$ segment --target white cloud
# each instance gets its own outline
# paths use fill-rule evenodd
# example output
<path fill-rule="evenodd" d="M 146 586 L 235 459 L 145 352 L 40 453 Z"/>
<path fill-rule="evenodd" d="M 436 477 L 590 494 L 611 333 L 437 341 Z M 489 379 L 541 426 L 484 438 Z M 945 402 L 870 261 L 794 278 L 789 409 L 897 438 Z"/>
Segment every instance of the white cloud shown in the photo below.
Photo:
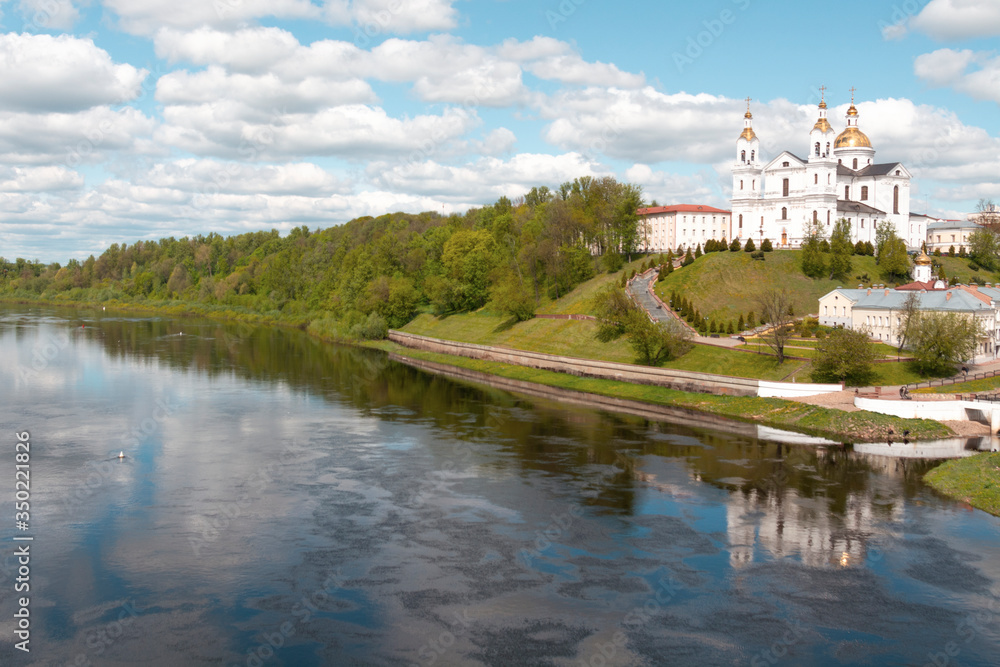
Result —
<path fill-rule="evenodd" d="M 402 191 L 436 196 L 446 201 L 486 202 L 494 200 L 501 196 L 516 197 L 539 185 L 548 185 L 553 188 L 562 183 L 584 175 L 603 175 L 609 173 L 578 153 L 568 153 L 560 155 L 532 154 L 518 154 L 507 160 L 487 157 L 459 166 L 449 166 L 432 161 L 416 162 L 393 166 L 387 163 L 372 163 L 367 170 L 369 178 L 378 186 L 394 191 Z"/>
<path fill-rule="evenodd" d="M 552 121 L 543 132 L 544 139 L 564 150 L 573 150 L 588 154 L 604 154 L 615 158 L 648 164 L 664 161 L 692 161 L 698 163 L 712 163 L 729 154 L 742 127 L 742 112 L 739 102 L 711 95 L 665 94 L 648 87 L 637 90 L 607 89 L 594 87 L 576 91 L 565 91 L 545 100 L 541 106 L 542 115 Z"/>
<path fill-rule="evenodd" d="M 97 162 L 106 159 L 109 152 L 122 151 L 140 154 L 153 150 L 148 141 L 156 122 L 130 106 L 115 110 L 103 106 L 75 113 L 52 113 L 0 112 L 0 163 L 15 164 L 41 164 L 61 163 L 73 167 L 83 163 Z"/>
<path fill-rule="evenodd" d="M 196 65 L 222 65 L 234 72 L 249 73 L 260 73 L 269 71 L 274 65 L 293 56 L 302 47 L 294 35 L 288 31 L 272 27 L 247 28 L 231 32 L 217 31 L 204 26 L 194 30 L 161 29 L 156 34 L 154 41 L 155 49 L 158 56 L 172 62 L 186 61 Z"/>
<path fill-rule="evenodd" d="M 381 35 L 452 29 L 457 26 L 457 13 L 453 6 L 454 0 L 354 0 L 349 2 L 345 0 L 327 0 L 327 16 L 337 22 L 345 22 L 348 18 L 358 25 L 359 34 L 369 38 L 375 38 Z"/>
<path fill-rule="evenodd" d="M 140 95 L 147 72 L 126 64 L 115 64 L 107 52 L 99 48 L 90 39 L 80 39 L 66 35 L 57 36 L 6 33 L 0 35 L 0 109 L 23 111 L 47 111 L 70 112 L 105 104 L 116 104 L 129 101 Z"/>
<path fill-rule="evenodd" d="M 79 12 L 71 0 L 19 0 L 18 8 L 24 20 L 26 25 L 38 30 L 71 30 L 80 18 Z"/>
<path fill-rule="evenodd" d="M 255 112 L 250 113 L 240 104 L 230 102 L 211 105 L 169 106 L 164 111 L 166 124 L 158 130 L 157 137 L 166 144 L 200 155 L 215 155 L 250 160 L 281 158 L 285 156 L 324 156 L 335 155 L 348 158 L 381 157 L 434 150 L 462 136 L 479 122 L 476 115 L 460 109 L 446 109 L 441 115 L 425 115 L 400 119 L 390 117 L 382 108 L 356 104 L 321 109 L 313 113 L 292 113 L 281 110 L 269 118 Z"/>
<path fill-rule="evenodd" d="M 24 167 L 0 168 L 0 192 L 48 192 L 75 189 L 82 187 L 84 183 L 83 177 L 77 172 L 61 166 L 44 166 L 42 167 Z"/>
<path fill-rule="evenodd" d="M 918 56 L 915 61 L 914 70 L 916 75 L 931 85 L 939 87 L 947 86 L 980 100 L 989 100 L 1000 103 L 1000 58 L 991 54 L 967 50 L 957 51 L 946 48 Z"/>
<path fill-rule="evenodd" d="M 722 198 L 715 187 L 716 181 L 715 175 L 702 172 L 692 175 L 686 175 L 656 170 L 645 164 L 636 164 L 625 171 L 624 176 L 627 181 L 642 186 L 644 199 L 648 203 L 655 199 L 659 205 L 665 205 L 687 203 L 699 203 L 717 206 L 725 209 L 729 209 L 729 201 Z"/>
<path fill-rule="evenodd" d="M 1000 4 L 994 0 L 931 0 L 917 16 L 910 20 L 909 24 L 912 29 L 918 30 L 936 39 L 945 40 L 954 40 L 979 37 L 1000 36 Z"/>
<path fill-rule="evenodd" d="M 318 17 L 321 9 L 306 0 L 104 0 L 104 5 L 118 16 L 122 29 L 135 34 L 150 35 L 165 27 L 174 28 L 196 28 L 202 26 L 226 27 L 233 28 L 241 23 L 264 17 L 305 19 Z"/>

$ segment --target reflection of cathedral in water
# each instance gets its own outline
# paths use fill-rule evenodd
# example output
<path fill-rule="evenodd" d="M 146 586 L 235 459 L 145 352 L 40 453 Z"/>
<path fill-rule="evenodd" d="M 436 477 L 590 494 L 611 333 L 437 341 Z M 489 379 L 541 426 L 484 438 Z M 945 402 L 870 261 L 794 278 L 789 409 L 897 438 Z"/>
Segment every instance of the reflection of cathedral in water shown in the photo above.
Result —
<path fill-rule="evenodd" d="M 832 514 L 828 497 L 808 498 L 799 495 L 796 489 L 787 488 L 766 493 L 753 488 L 748 492 L 737 491 L 731 494 L 726 506 L 727 532 L 729 538 L 730 565 L 740 567 L 753 561 L 755 550 L 767 560 L 793 558 L 810 567 L 849 566 L 864 562 L 873 537 L 884 533 L 884 524 L 903 520 L 902 501 L 884 505 L 887 511 L 876 512 L 871 491 L 848 494 L 844 514 Z"/>

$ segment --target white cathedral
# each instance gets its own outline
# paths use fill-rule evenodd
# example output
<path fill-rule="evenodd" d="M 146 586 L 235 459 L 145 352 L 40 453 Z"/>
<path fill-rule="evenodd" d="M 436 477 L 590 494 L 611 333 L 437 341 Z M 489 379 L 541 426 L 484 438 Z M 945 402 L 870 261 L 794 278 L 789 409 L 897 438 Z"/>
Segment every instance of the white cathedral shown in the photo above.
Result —
<path fill-rule="evenodd" d="M 765 164 L 761 162 L 760 142 L 753 129 L 749 100 L 742 133 L 737 140 L 736 161 L 732 168 L 733 186 L 731 219 L 732 235 L 744 241 L 751 238 L 758 244 L 767 237 L 775 247 L 797 247 L 801 245 L 810 221 L 817 221 L 828 239 L 836 220 L 845 218 L 851 223 L 852 241 L 875 241 L 875 226 L 889 220 L 910 249 L 919 249 L 926 236 L 927 217 L 910 214 L 910 172 L 899 162 L 875 164 L 875 151 L 869 139 L 858 127 L 859 115 L 853 101 L 846 115 L 846 127 L 838 136 L 827 119 L 825 96 L 819 105 L 819 117 L 811 131 L 805 159 L 785 150 Z"/>

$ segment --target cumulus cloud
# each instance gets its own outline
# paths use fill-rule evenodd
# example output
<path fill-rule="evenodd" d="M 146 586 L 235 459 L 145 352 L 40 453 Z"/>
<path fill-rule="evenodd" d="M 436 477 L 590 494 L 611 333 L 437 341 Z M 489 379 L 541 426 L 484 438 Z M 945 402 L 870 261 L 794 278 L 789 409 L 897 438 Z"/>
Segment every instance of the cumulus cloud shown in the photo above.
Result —
<path fill-rule="evenodd" d="M 391 191 L 402 191 L 436 196 L 446 201 L 458 200 L 478 202 L 493 201 L 501 196 L 516 197 L 541 184 L 547 184 L 551 187 L 584 175 L 597 176 L 609 173 L 578 153 L 555 155 L 523 153 L 506 160 L 487 157 L 459 166 L 451 166 L 430 161 L 393 165 L 381 162 L 371 164 L 367 171 L 369 178 L 378 186 Z"/>
<path fill-rule="evenodd" d="M 321 12 L 320 8 L 305 0 L 104 0 L 105 7 L 117 15 L 121 26 L 125 31 L 142 35 L 152 35 L 163 27 L 178 28 L 196 28 L 200 26 L 235 27 L 241 23 L 265 17 L 293 19 L 317 18 Z"/>
<path fill-rule="evenodd" d="M 45 166 L 41 167 L 16 167 L 0 168 L 0 192 L 29 192 L 38 193 L 77 189 L 83 186 L 84 182 L 82 175 L 75 171 L 62 166 Z"/>
<path fill-rule="evenodd" d="M 403 34 L 415 32 L 439 30 L 449 30 L 457 26 L 457 13 L 453 6 L 454 0 L 327 0 L 326 15 L 335 22 L 354 22 L 358 27 L 359 36 L 373 38 L 383 34 Z"/>
<path fill-rule="evenodd" d="M 1000 5 L 994 0 L 931 0 L 916 17 L 910 20 L 909 26 L 938 40 L 954 40 L 979 37 L 1000 36 Z"/>
<path fill-rule="evenodd" d="M 244 107 L 232 102 L 189 106 L 171 106 L 164 109 L 165 125 L 157 130 L 157 136 L 163 143 L 200 155 L 213 155 L 247 160 L 278 159 L 289 156 L 338 156 L 348 158 L 382 157 L 431 150 L 464 135 L 479 122 L 476 115 L 465 110 L 450 108 L 438 115 L 422 115 L 411 118 L 394 118 L 378 107 L 356 104 L 321 109 L 315 113 L 299 114 L 279 110 L 272 117 L 248 116 Z"/>
<path fill-rule="evenodd" d="M 108 53 L 88 39 L 81 39 L 66 35 L 57 36 L 7 33 L 0 35 L 0 109 L 39 112 L 72 112 L 106 104 L 116 104 L 129 101 L 140 95 L 147 72 L 127 64 L 115 64 Z"/>
<path fill-rule="evenodd" d="M 991 54 L 967 50 L 957 51 L 945 48 L 919 56 L 915 59 L 914 70 L 917 76 L 933 86 L 940 87 L 951 87 L 976 99 L 994 101 L 1000 103 L 1000 58 Z"/>
<path fill-rule="evenodd" d="M 51 30 L 71 30 L 80 18 L 79 12 L 71 0 L 19 0 L 18 8 L 25 22 L 26 27 Z"/>
<path fill-rule="evenodd" d="M 626 181 L 642 186 L 644 199 L 647 203 L 655 200 L 661 205 L 688 203 L 701 203 L 715 206 L 725 209 L 729 209 L 729 201 L 722 196 L 716 186 L 716 178 L 714 174 L 700 172 L 692 175 L 678 174 L 654 169 L 648 164 L 635 164 L 624 172 Z"/>
<path fill-rule="evenodd" d="M 0 112 L 0 163 L 36 165 L 59 163 L 74 167 L 80 164 L 97 162 L 106 159 L 110 152 L 119 151 L 141 154 L 155 150 L 148 142 L 156 125 L 155 121 L 134 108 L 126 107 L 116 110 L 105 107 L 96 107 L 76 113 L 50 113 Z"/>

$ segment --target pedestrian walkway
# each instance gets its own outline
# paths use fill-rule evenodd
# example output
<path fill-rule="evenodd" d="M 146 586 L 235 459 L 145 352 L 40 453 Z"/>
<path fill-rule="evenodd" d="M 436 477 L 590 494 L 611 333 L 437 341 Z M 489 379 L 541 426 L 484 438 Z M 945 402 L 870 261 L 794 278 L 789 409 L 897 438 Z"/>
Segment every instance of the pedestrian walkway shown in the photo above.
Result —
<path fill-rule="evenodd" d="M 627 286 L 628 292 L 633 298 L 654 320 L 664 322 L 675 321 L 694 331 L 691 327 L 678 317 L 670 312 L 668 307 L 652 294 L 652 286 L 658 275 L 654 270 L 646 274 L 636 276 Z M 698 335 L 695 331 L 692 341 L 697 343 L 729 348 L 739 347 L 742 343 L 737 339 L 731 338 L 726 334 L 718 334 L 717 338 Z"/>

